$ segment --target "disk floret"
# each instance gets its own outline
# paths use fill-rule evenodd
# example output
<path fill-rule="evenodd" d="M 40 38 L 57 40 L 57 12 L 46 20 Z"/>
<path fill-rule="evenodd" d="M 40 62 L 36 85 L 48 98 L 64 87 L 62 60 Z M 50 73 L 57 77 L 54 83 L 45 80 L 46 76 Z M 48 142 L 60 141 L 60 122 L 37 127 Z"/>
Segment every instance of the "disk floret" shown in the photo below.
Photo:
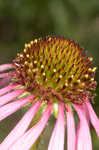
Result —
<path fill-rule="evenodd" d="M 94 76 L 96 68 L 97 67 L 91 68 L 91 66 L 93 59 L 92 57 L 86 57 L 86 53 L 82 53 L 83 49 L 79 47 L 79 45 L 74 42 L 64 38 L 58 37 L 47 37 L 43 40 L 42 38 L 36 39 L 28 44 L 25 44 L 25 47 L 23 53 L 17 55 L 17 57 L 13 62 L 13 63 L 15 70 L 14 78 L 13 82 L 16 82 L 24 86 L 26 89 L 28 91 L 35 94 L 36 96 L 40 96 L 43 100 L 62 101 L 65 103 L 71 102 L 74 103 L 82 104 L 86 98 L 92 98 L 95 96 L 91 94 L 91 91 L 95 89 L 96 85 L 96 81 L 94 81 Z"/>

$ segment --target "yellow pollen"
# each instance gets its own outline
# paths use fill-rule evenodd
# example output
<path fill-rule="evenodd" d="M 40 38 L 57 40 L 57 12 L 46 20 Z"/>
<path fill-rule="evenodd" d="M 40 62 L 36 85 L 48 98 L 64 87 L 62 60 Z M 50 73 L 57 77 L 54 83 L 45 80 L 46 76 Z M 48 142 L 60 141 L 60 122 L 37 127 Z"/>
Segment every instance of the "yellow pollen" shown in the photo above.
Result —
<path fill-rule="evenodd" d="M 71 75 L 72 80 L 74 76 L 75 75 Z"/>
<path fill-rule="evenodd" d="M 88 74 L 85 74 L 85 78 L 87 79 L 88 78 Z"/>
<path fill-rule="evenodd" d="M 27 65 L 28 63 L 26 60 L 24 64 Z"/>
<path fill-rule="evenodd" d="M 20 57 L 23 58 L 23 54 L 20 54 Z"/>
<path fill-rule="evenodd" d="M 26 53 L 26 49 L 24 49 L 24 53 Z"/>
<path fill-rule="evenodd" d="M 61 80 L 62 76 L 62 75 L 60 75 L 59 77 Z"/>
<path fill-rule="evenodd" d="M 51 37 L 49 37 L 48 41 L 51 41 Z"/>
<path fill-rule="evenodd" d="M 53 72 L 56 72 L 56 69 L 53 69 Z"/>
<path fill-rule="evenodd" d="M 28 48 L 32 47 L 30 46 L 32 45 L 28 44 Z"/>
<path fill-rule="evenodd" d="M 94 78 L 89 79 L 92 81 L 94 81 Z"/>
<path fill-rule="evenodd" d="M 98 67 L 94 67 L 92 70 L 92 72 L 95 72 L 97 68 Z"/>
<path fill-rule="evenodd" d="M 26 57 L 29 58 L 29 54 L 27 54 Z"/>
<path fill-rule="evenodd" d="M 29 47 L 28 46 L 28 44 L 25 44 L 25 48 Z"/>
<path fill-rule="evenodd" d="M 87 58 L 91 61 L 93 61 L 93 57 L 89 57 Z"/>
<path fill-rule="evenodd" d="M 37 61 L 35 59 L 34 64 L 37 64 Z"/>
<path fill-rule="evenodd" d="M 41 65 L 41 68 L 44 68 L 44 65 Z"/>
<path fill-rule="evenodd" d="M 88 71 L 92 71 L 91 67 L 90 69 L 89 67 Z"/>
<path fill-rule="evenodd" d="M 45 76 L 45 73 L 43 73 L 43 76 Z"/>
<path fill-rule="evenodd" d="M 80 79 L 79 80 L 78 78 L 77 83 L 80 83 Z"/>
<path fill-rule="evenodd" d="M 65 86 L 68 86 L 68 83 L 66 81 Z"/>
<path fill-rule="evenodd" d="M 29 42 L 32 44 L 33 44 L 33 41 Z"/>
<path fill-rule="evenodd" d="M 37 39 L 36 40 L 35 38 L 34 43 L 37 43 Z"/>
<path fill-rule="evenodd" d="M 36 69 L 31 70 L 34 72 L 36 72 Z"/>

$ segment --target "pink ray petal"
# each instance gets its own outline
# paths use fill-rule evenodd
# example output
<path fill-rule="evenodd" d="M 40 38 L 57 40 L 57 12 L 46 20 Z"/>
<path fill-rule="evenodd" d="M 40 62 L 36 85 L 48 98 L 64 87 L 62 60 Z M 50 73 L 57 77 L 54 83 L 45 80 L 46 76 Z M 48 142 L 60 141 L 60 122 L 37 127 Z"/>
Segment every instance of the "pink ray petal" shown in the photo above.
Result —
<path fill-rule="evenodd" d="M 15 112 L 28 102 L 31 98 L 34 98 L 34 95 L 30 96 L 27 97 L 16 101 L 5 105 L 0 108 L 0 120 L 2 120 L 10 115 Z"/>
<path fill-rule="evenodd" d="M 23 135 L 28 128 L 30 123 L 32 120 L 35 114 L 41 103 L 40 99 L 39 101 L 34 104 L 33 105 L 26 113 L 16 126 L 5 139 L 0 146 L 1 149 L 4 150 L 6 149 L 7 150 L 13 143 L 14 142 L 21 136 Z"/>
<path fill-rule="evenodd" d="M 11 84 L 1 89 L 0 90 L 0 96 L 8 92 L 17 86 L 18 85 L 15 85 Z"/>
<path fill-rule="evenodd" d="M 67 150 L 76 150 L 76 137 L 75 128 L 75 124 L 74 117 L 72 111 L 69 107 L 70 106 L 66 105 L 66 110 L 68 110 L 66 114 L 67 118 Z"/>
<path fill-rule="evenodd" d="M 22 90 L 19 90 L 13 91 L 7 94 L 0 97 L 0 107 L 5 104 L 8 103 L 8 102 L 22 94 L 24 91 L 25 90 L 20 89 Z"/>
<path fill-rule="evenodd" d="M 20 140 L 19 138 L 16 143 L 11 146 L 8 150 L 17 150 L 15 149 L 19 150 L 21 147 L 21 150 L 29 150 L 34 143 L 40 135 L 43 130 L 45 127 L 48 120 L 49 119 L 52 107 L 51 103 L 49 106 L 48 104 L 48 107 L 44 113 L 40 121 L 34 126 L 30 129 L 21 137 L 20 136 Z"/>
<path fill-rule="evenodd" d="M 64 108 L 63 104 L 59 104 L 59 110 L 58 119 L 57 119 L 55 127 L 53 132 L 49 143 L 48 150 L 64 150 L 64 136 L 65 132 L 64 125 Z"/>
<path fill-rule="evenodd" d="M 99 138 L 99 119 L 93 109 L 90 103 L 91 102 L 86 101 L 86 105 L 89 113 L 90 120 L 92 124 L 95 129 L 98 136 Z"/>
<path fill-rule="evenodd" d="M 11 69 L 13 68 L 12 64 L 4 64 L 0 65 L 0 72 L 2 72 L 6 70 Z"/>
<path fill-rule="evenodd" d="M 84 108 L 78 105 L 74 105 L 74 107 L 77 112 L 80 119 L 80 121 L 77 131 L 76 147 L 77 150 L 92 150 L 92 145 L 90 131 L 88 122 L 86 117 L 85 110 L 83 109 Z"/>
<path fill-rule="evenodd" d="M 3 78 L 8 77 L 8 73 L 0 73 L 0 78 Z"/>
<path fill-rule="evenodd" d="M 10 82 L 12 78 L 11 76 L 8 77 L 1 80 L 0 81 L 0 89 L 8 85 L 10 83 L 8 82 L 12 83 Z"/>

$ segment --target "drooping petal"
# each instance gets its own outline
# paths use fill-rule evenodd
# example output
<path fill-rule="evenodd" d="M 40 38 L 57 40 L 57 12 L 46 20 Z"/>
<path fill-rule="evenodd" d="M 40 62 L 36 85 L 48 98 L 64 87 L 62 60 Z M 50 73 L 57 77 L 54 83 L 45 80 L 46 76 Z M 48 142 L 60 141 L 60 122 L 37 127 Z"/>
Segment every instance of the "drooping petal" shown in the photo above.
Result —
<path fill-rule="evenodd" d="M 43 130 L 45 127 L 48 120 L 49 119 L 52 107 L 52 105 L 50 104 L 44 113 L 40 121 L 34 126 L 30 129 L 21 137 L 16 141 L 18 142 L 14 142 L 16 143 L 12 145 L 8 150 L 17 150 L 15 149 L 19 150 L 21 147 L 21 150 L 29 150 L 30 148 L 34 143 L 40 135 Z"/>
<path fill-rule="evenodd" d="M 0 108 L 0 120 L 2 120 L 10 115 L 15 112 L 28 102 L 31 98 L 34 98 L 34 96 L 28 96 L 28 97 L 21 99 L 11 103 L 5 105 Z"/>
<path fill-rule="evenodd" d="M 55 127 L 53 132 L 49 143 L 48 150 L 64 150 L 64 136 L 65 132 L 64 125 L 64 108 L 63 104 L 59 104 L 59 110 L 58 119 L 57 119 Z"/>
<path fill-rule="evenodd" d="M 67 118 L 67 150 L 76 150 L 76 140 L 75 127 L 74 117 L 72 113 L 72 110 L 68 107 L 70 106 L 66 105 L 66 110 L 68 110 L 66 114 Z"/>
<path fill-rule="evenodd" d="M 7 94 L 0 97 L 0 107 L 5 104 L 12 100 L 13 99 L 17 97 L 25 91 L 21 89 L 22 90 L 19 90 L 13 91 Z"/>
<path fill-rule="evenodd" d="M 90 131 L 88 121 L 86 117 L 85 110 L 83 109 L 84 108 L 78 105 L 74 105 L 75 110 L 76 110 L 78 115 L 80 119 L 80 122 L 78 126 L 77 132 L 76 147 L 77 150 L 92 150 L 92 145 Z"/>
<path fill-rule="evenodd" d="M 0 90 L 0 96 L 8 92 L 17 86 L 18 85 L 15 85 L 11 84 L 1 89 Z"/>
<path fill-rule="evenodd" d="M 12 64 L 4 64 L 0 65 L 0 72 L 2 72 L 6 70 L 11 69 L 13 68 Z"/>
<path fill-rule="evenodd" d="M 90 120 L 92 124 L 95 129 L 98 136 L 99 138 L 99 119 L 93 109 L 90 103 L 91 102 L 86 101 L 86 105 L 89 113 Z"/>
<path fill-rule="evenodd" d="M 0 146 L 1 149 L 3 150 L 7 150 L 13 143 L 14 142 L 21 136 L 23 135 L 29 126 L 30 122 L 31 122 L 35 114 L 41 103 L 40 99 L 39 101 L 34 104 L 33 105 L 26 113 L 16 126 L 5 139 Z"/>

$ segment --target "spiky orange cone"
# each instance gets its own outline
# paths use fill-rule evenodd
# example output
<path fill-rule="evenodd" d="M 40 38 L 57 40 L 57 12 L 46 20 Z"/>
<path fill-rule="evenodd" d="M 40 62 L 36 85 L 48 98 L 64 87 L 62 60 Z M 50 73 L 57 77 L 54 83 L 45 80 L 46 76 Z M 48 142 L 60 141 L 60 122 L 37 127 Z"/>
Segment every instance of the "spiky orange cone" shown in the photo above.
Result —
<path fill-rule="evenodd" d="M 96 115 L 91 105 L 90 99 L 93 101 L 94 97 L 91 91 L 95 90 L 96 85 L 96 81 L 94 81 L 94 76 L 96 68 L 97 67 L 91 68 L 92 61 L 92 57 L 87 57 L 86 53 L 82 53 L 83 50 L 73 41 L 64 38 L 54 37 L 48 37 L 43 40 L 42 38 L 36 39 L 28 44 L 25 44 L 25 47 L 23 53 L 17 55 L 17 57 L 12 64 L 5 64 L 0 66 L 0 71 L 2 72 L 0 75 L 1 80 L 0 99 L 0 120 L 2 120 L 11 114 L 19 109 L 24 106 L 30 105 L 30 109 L 26 113 L 16 126 L 0 145 L 1 150 L 16 150 L 21 148 L 21 150 L 26 150 L 30 149 L 42 132 L 45 127 L 48 120 L 52 113 L 56 118 L 56 124 L 54 129 L 49 143 L 48 150 L 64 150 L 64 145 L 65 127 L 67 127 L 67 150 L 92 150 L 92 145 L 89 126 L 89 120 L 95 129 L 98 136 L 99 136 L 99 120 Z M 36 125 L 30 128 L 29 126 L 35 114 L 41 107 L 43 115 L 38 121 Z M 77 131 L 77 136 L 75 129 L 75 122 L 73 112 L 74 109 L 76 111 L 80 120 Z M 8 68 L 8 72 L 6 71 Z"/>

